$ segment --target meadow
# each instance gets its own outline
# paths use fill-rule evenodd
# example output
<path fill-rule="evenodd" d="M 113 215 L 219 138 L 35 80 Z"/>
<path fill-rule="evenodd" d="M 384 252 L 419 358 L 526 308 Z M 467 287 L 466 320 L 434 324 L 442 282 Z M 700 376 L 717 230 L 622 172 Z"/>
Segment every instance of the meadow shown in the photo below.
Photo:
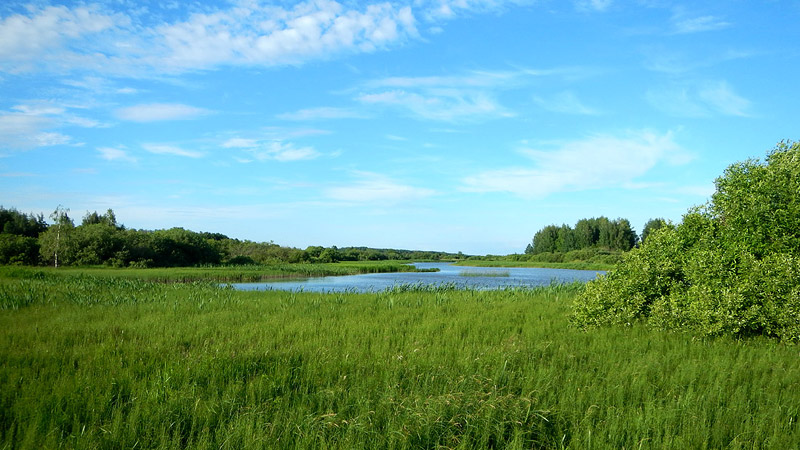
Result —
<path fill-rule="evenodd" d="M 638 325 L 580 331 L 568 324 L 573 301 L 581 284 L 492 291 L 457 290 L 446 287 L 404 286 L 372 294 L 236 291 L 211 282 L 167 283 L 112 276 L 4 271 L 0 285 L 0 449 L 75 448 L 79 449 L 362 448 L 575 448 L 797 448 L 800 441 L 800 360 L 797 347 L 766 339 L 696 338 L 689 334 L 654 331 Z"/>

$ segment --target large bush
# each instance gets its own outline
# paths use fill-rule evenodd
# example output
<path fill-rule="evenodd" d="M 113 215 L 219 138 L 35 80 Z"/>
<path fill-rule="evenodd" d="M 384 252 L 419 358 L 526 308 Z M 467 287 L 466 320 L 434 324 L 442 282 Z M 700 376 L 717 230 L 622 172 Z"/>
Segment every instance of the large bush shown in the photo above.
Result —
<path fill-rule="evenodd" d="M 731 165 L 716 182 L 716 190 L 708 204 L 689 211 L 679 225 L 663 227 L 654 231 L 640 247 L 628 253 L 618 267 L 589 284 L 576 302 L 572 322 L 582 327 L 612 324 L 629 324 L 639 321 L 664 329 L 686 329 L 705 335 L 730 335 L 739 336 L 764 335 L 795 342 L 800 341 L 800 142 L 782 142 L 769 153 L 765 161 L 751 160 Z"/>

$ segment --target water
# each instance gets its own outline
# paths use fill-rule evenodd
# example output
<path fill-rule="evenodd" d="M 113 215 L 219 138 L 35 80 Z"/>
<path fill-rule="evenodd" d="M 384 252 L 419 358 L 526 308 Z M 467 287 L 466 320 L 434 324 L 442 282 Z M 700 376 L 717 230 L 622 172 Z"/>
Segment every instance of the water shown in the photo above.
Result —
<path fill-rule="evenodd" d="M 397 285 L 412 284 L 429 284 L 433 285 L 452 284 L 462 288 L 485 289 L 496 289 L 508 287 L 531 287 L 548 285 L 553 282 L 566 283 L 577 281 L 585 282 L 591 280 L 604 271 L 532 268 L 498 268 L 455 266 L 450 263 L 413 263 L 419 269 L 439 268 L 439 272 L 409 272 L 369 274 L 307 278 L 300 280 L 263 282 L 255 283 L 233 283 L 233 287 L 240 290 L 298 290 L 318 292 L 371 292 L 380 291 Z"/>

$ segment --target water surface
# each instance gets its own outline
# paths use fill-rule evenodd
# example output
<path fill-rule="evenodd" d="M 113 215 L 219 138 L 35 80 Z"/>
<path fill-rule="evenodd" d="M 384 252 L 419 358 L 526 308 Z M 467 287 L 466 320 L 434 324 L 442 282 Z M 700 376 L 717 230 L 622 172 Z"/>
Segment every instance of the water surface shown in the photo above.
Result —
<path fill-rule="evenodd" d="M 298 280 L 249 283 L 232 283 L 233 287 L 240 290 L 298 290 L 318 292 L 370 292 L 381 291 L 398 285 L 419 284 L 428 284 L 433 285 L 452 284 L 461 288 L 484 289 L 499 289 L 509 287 L 532 287 L 548 285 L 554 282 L 561 283 L 570 283 L 576 281 L 585 282 L 596 278 L 597 274 L 606 272 L 583 270 L 532 268 L 501 268 L 454 266 L 450 263 L 413 263 L 419 269 L 439 268 L 439 272 L 406 272 L 317 277 Z"/>

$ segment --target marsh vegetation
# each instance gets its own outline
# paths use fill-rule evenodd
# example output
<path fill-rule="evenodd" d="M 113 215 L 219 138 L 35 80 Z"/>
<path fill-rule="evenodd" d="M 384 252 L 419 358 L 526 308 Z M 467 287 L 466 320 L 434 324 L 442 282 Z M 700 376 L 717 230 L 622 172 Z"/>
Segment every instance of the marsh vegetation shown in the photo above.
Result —
<path fill-rule="evenodd" d="M 41 274 L 0 278 L 0 446 L 4 448 L 483 448 L 789 448 L 800 440 L 800 368 L 796 348 L 769 340 L 697 339 L 683 333 L 665 333 L 640 326 L 579 331 L 566 323 L 580 284 L 488 291 L 460 290 L 444 287 L 400 287 L 377 293 L 240 292 L 207 282 L 163 283 L 124 278 Z"/>

